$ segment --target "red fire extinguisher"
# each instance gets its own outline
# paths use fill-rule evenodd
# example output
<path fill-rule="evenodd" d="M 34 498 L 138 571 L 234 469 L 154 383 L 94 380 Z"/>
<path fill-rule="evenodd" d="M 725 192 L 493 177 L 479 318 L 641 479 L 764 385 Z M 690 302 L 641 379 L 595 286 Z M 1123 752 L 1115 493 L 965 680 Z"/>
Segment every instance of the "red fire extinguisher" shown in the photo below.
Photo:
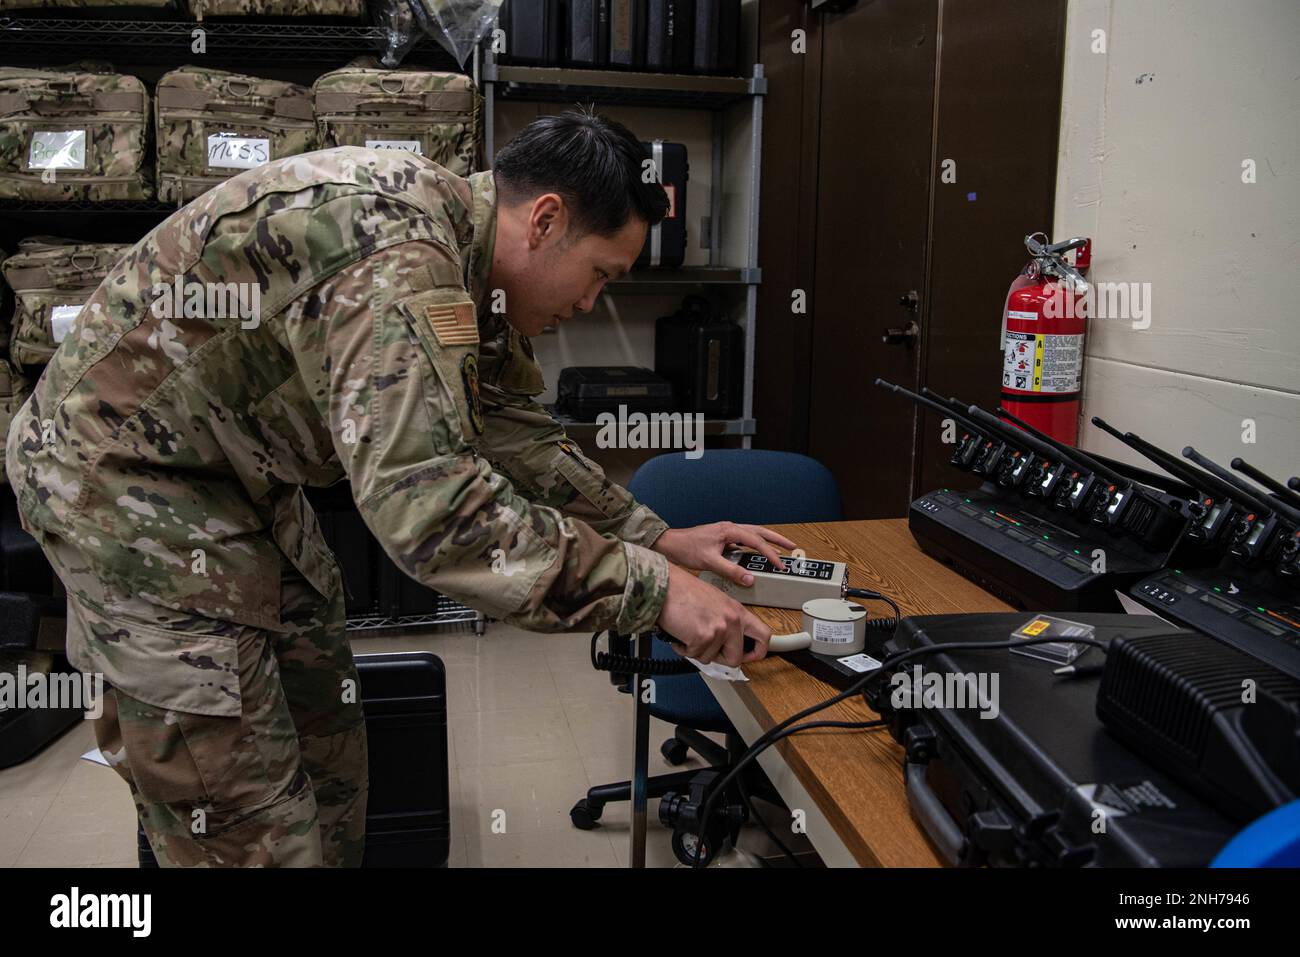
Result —
<path fill-rule="evenodd" d="M 1057 441 L 1073 446 L 1077 441 L 1089 285 L 1083 274 L 1090 267 L 1091 239 L 1077 238 L 1049 245 L 1045 235 L 1037 232 L 1024 240 L 1032 259 L 1010 287 L 1004 307 L 1002 341 L 1003 365 L 1001 407 Z M 1077 250 L 1073 264 L 1064 255 L 1070 250 Z"/>

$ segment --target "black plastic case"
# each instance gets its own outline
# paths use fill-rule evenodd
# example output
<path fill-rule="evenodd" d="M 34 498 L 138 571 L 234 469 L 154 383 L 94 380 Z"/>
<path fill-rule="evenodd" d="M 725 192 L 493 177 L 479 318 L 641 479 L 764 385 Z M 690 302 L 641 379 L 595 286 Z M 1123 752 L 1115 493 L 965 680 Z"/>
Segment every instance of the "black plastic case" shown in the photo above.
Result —
<path fill-rule="evenodd" d="M 669 197 L 670 207 L 663 221 L 650 229 L 644 246 L 634 265 L 636 269 L 653 268 L 680 268 L 684 261 L 687 243 L 686 211 L 689 165 L 687 149 L 684 144 L 656 140 L 642 143 L 649 157 L 655 160 L 663 186 Z"/>
<path fill-rule="evenodd" d="M 363 868 L 419 868 L 447 866 L 450 848 L 450 810 L 446 683 L 443 662 L 431 652 L 356 655 L 361 697 L 366 720 L 369 773 L 365 846 Z M 139 867 L 147 869 L 158 865 L 142 826 L 137 829 Z"/>
<path fill-rule="evenodd" d="M 677 313 L 657 319 L 655 337 L 655 371 L 669 380 L 673 385 L 678 411 L 702 413 L 711 417 L 730 418 L 740 415 L 743 397 L 744 330 L 735 323 L 717 316 L 706 300 L 695 296 L 687 298 Z"/>
<path fill-rule="evenodd" d="M 366 718 L 370 778 L 364 867 L 441 867 L 447 864 L 451 842 L 446 678 L 442 660 L 430 652 L 356 655 L 363 706 Z"/>
<path fill-rule="evenodd" d="M 675 405 L 672 386 L 666 379 L 649 369 L 638 367 L 569 367 L 562 370 L 557 385 L 557 409 L 563 414 L 584 422 L 592 422 L 602 413 L 618 414 L 621 405 L 629 412 L 671 412 Z"/>
<path fill-rule="evenodd" d="M 1197 867 L 1206 865 L 1241 828 L 1110 735 L 1095 714 L 1100 675 L 1067 680 L 1055 675 L 1053 663 L 1000 650 L 935 652 L 899 665 L 898 670 L 912 675 L 914 666 L 939 674 L 998 674 L 997 716 L 985 719 L 978 708 L 895 707 L 891 679 L 885 678 L 869 698 L 907 752 L 904 773 L 911 809 L 939 851 L 951 864 L 982 865 Z M 898 633 L 874 654 L 956 641 L 1003 641 L 1034 616 L 1023 613 L 905 618 Z M 1107 641 L 1121 634 L 1179 633 L 1178 629 L 1151 617 L 1113 614 L 1072 614 L 1069 619 L 1094 625 L 1096 639 Z M 1074 664 L 1084 666 L 1103 660 L 1098 649 L 1091 649 Z"/>

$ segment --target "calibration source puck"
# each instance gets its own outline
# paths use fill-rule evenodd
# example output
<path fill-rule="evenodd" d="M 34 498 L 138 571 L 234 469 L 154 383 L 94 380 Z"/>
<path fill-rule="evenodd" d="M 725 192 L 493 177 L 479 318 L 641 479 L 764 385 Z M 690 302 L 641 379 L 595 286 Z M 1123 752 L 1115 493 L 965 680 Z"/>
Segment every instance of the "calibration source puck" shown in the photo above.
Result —
<path fill-rule="evenodd" d="M 814 653 L 838 657 L 861 652 L 865 647 L 866 608 L 856 603 L 837 598 L 817 598 L 805 602 L 802 606 L 803 628 L 812 638 L 810 649 Z"/>

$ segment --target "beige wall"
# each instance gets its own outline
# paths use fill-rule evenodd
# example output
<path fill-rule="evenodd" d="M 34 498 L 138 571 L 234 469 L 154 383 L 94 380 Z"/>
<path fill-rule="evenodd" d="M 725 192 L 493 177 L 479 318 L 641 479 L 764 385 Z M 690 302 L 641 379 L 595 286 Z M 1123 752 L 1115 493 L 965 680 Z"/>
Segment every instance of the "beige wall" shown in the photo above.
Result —
<path fill-rule="evenodd" d="M 1093 320 L 1090 324 L 1085 375 L 1083 447 L 1132 461 L 1143 461 L 1086 421 L 1096 414 L 1176 453 L 1187 443 L 1225 464 L 1236 455 L 1282 478 L 1300 473 L 1300 68 L 1300 4 L 1294 0 L 1071 0 L 1069 8 L 1054 239 L 1083 234 L 1094 238 L 1093 281 L 1150 283 L 1150 328 L 1140 330 L 1121 320 Z M 1243 161 L 1254 159 L 1256 183 L 1242 183 Z M 1106 53 L 1093 53 L 1094 30 L 1105 30 Z M 1257 443 L 1243 443 L 1244 420 L 1254 420 Z"/>

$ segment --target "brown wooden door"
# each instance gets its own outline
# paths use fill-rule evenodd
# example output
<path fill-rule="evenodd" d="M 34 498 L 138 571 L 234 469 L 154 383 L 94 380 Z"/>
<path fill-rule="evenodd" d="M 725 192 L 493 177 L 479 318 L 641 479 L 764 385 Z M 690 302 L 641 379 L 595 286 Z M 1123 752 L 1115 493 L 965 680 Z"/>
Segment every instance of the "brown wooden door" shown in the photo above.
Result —
<path fill-rule="evenodd" d="M 1031 232 L 1052 231 L 1066 0 L 942 0 L 942 38 L 939 68 L 930 255 L 922 352 L 922 380 L 930 389 L 993 410 L 1000 402 L 1002 352 L 1000 346 L 1001 315 L 1009 285 L 1028 259 L 1022 238 Z M 941 416 L 926 411 L 918 433 L 914 497 L 943 486 L 970 487 L 973 478 L 948 464 L 953 447 L 941 442 Z"/>
<path fill-rule="evenodd" d="M 911 406 L 873 385 L 876 375 L 913 389 L 919 376 L 919 343 L 890 345 L 881 342 L 884 331 L 922 317 L 924 301 L 913 311 L 899 304 L 901 298 L 924 290 L 934 100 L 937 0 L 876 0 L 824 18 L 820 28 L 822 65 L 816 257 L 812 295 L 812 372 L 810 388 L 809 454 L 826 464 L 838 480 L 848 519 L 904 515 L 909 500 L 916 414 Z"/>

